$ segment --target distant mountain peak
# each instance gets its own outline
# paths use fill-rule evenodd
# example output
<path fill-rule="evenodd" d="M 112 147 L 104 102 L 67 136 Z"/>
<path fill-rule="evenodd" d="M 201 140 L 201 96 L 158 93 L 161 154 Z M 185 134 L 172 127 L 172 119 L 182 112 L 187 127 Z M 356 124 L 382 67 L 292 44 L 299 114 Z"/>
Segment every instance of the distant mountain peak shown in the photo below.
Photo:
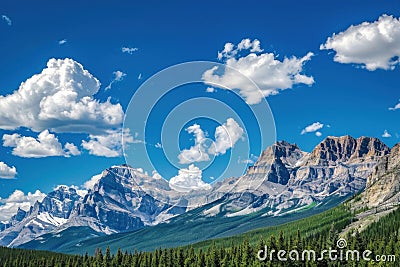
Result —
<path fill-rule="evenodd" d="M 254 166 L 250 166 L 247 171 L 246 175 L 255 179 L 268 181 L 285 185 L 289 181 L 290 177 L 290 170 L 297 166 L 296 165 L 307 153 L 300 150 L 296 144 L 291 144 L 285 141 L 278 141 L 263 151 Z"/>
<path fill-rule="evenodd" d="M 310 155 L 308 161 L 310 164 L 326 166 L 335 165 L 340 162 L 356 161 L 367 157 L 372 159 L 386 155 L 390 152 L 390 148 L 385 145 L 382 141 L 377 138 L 363 136 L 356 139 L 348 135 L 339 137 L 329 136 L 316 146 Z"/>

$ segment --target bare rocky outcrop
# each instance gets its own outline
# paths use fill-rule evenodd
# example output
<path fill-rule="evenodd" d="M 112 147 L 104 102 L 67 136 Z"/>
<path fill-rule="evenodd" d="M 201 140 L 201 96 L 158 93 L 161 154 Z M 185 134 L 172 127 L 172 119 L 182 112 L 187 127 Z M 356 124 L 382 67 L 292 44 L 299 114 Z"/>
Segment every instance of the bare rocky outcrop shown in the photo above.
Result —
<path fill-rule="evenodd" d="M 393 204 L 400 203 L 400 142 L 392 148 L 391 153 L 381 158 L 378 162 L 371 175 L 368 177 L 366 190 L 362 195 L 362 199 L 368 207 L 375 207 L 383 205 Z"/>

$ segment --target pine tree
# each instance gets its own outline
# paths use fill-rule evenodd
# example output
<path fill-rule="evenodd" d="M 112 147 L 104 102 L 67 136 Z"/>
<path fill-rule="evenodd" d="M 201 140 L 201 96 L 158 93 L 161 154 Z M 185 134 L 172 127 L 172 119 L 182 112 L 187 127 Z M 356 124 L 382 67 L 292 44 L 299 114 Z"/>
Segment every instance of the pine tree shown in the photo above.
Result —
<path fill-rule="evenodd" d="M 106 254 L 104 255 L 103 264 L 102 266 L 105 267 L 111 267 L 111 254 L 110 247 L 107 247 L 106 250 Z"/>

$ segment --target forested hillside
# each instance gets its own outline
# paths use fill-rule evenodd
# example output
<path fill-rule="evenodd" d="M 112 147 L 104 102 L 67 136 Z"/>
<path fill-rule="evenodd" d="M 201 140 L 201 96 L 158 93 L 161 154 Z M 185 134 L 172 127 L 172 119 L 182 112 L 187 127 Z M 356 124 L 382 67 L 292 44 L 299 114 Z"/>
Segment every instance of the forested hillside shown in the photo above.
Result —
<path fill-rule="evenodd" d="M 322 250 L 331 248 L 336 250 L 340 231 L 351 222 L 353 216 L 344 204 L 324 213 L 284 225 L 256 230 L 242 235 L 195 244 L 189 247 L 171 248 L 161 248 L 151 252 L 124 252 L 120 249 L 114 256 L 109 249 L 105 251 L 98 250 L 94 256 L 82 255 L 78 256 L 39 251 L 16 249 L 0 248 L 0 266 L 125 266 L 205 266 L 325 266 L 398 266 L 397 259 L 390 255 L 400 256 L 400 213 L 399 209 L 375 223 L 361 233 L 354 231 L 346 236 L 347 245 L 340 249 L 347 250 L 357 250 L 361 253 L 367 249 L 373 251 L 369 256 L 371 261 L 347 259 L 330 260 L 325 254 L 324 259 L 318 260 Z M 277 254 L 279 250 L 291 251 L 296 250 L 300 252 L 299 260 L 290 260 L 284 261 L 278 260 Z M 305 250 L 316 250 L 316 260 L 302 261 L 301 252 Z M 264 250 L 267 245 L 268 253 L 265 261 L 260 261 L 257 256 L 260 249 Z M 377 256 L 386 261 L 378 263 L 374 261 Z M 273 248 L 276 252 L 270 257 L 270 253 Z M 264 255 L 263 251 L 260 255 Z"/>

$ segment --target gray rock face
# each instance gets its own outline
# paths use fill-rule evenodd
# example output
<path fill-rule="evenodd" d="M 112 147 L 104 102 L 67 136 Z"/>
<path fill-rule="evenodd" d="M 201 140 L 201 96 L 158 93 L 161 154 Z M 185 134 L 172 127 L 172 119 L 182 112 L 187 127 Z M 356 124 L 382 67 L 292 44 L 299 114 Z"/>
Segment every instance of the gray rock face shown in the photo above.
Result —
<path fill-rule="evenodd" d="M 367 187 L 365 191 L 362 195 L 362 201 L 369 207 L 375 207 L 385 205 L 400 203 L 400 143 L 399 143 L 393 147 L 390 154 L 386 155 L 379 160 L 371 175 L 368 178 L 367 183 Z"/>
<path fill-rule="evenodd" d="M 362 137 L 355 139 L 349 136 L 342 137 L 328 137 L 322 142 L 309 154 L 300 150 L 297 146 L 284 142 L 278 142 L 263 152 L 258 161 L 251 167 L 234 188 L 233 192 L 250 192 L 257 196 L 257 200 L 251 201 L 248 205 L 244 202 L 239 202 L 234 199 L 235 195 L 230 196 L 228 201 L 233 203 L 230 216 L 241 215 L 261 210 L 266 208 L 270 209 L 270 214 L 277 215 L 287 210 L 320 202 L 327 198 L 335 195 L 342 196 L 350 196 L 365 188 L 367 177 L 372 173 L 378 160 L 388 154 L 391 150 L 377 138 Z M 227 187 L 222 184 L 217 191 Z"/>
<path fill-rule="evenodd" d="M 389 153 L 390 149 L 382 142 L 377 138 L 362 137 L 355 139 L 349 136 L 341 137 L 328 137 L 322 142 L 304 159 L 304 163 L 299 164 L 294 179 L 290 182 L 290 186 L 305 189 L 310 193 L 315 194 L 329 195 L 337 191 L 343 195 L 354 193 L 364 188 L 366 182 L 366 178 L 370 175 L 379 159 Z"/>
<path fill-rule="evenodd" d="M 249 179 L 253 179 L 260 176 L 267 181 L 284 185 L 286 185 L 291 177 L 291 173 L 297 162 L 307 154 L 299 149 L 296 144 L 290 144 L 284 141 L 280 141 L 263 151 L 257 162 L 252 166 L 248 168 L 246 175 Z"/>
<path fill-rule="evenodd" d="M 161 202 L 146 194 L 138 183 L 143 183 L 143 187 L 151 186 L 160 190 L 169 190 L 168 183 L 162 179 L 155 179 L 126 166 L 122 165 L 113 167 L 103 172 L 100 178 L 91 190 L 81 197 L 75 188 L 64 186 L 60 186 L 46 196 L 41 203 L 37 202 L 26 212 L 21 210 L 11 219 L 0 234 L 0 246 L 17 246 L 46 233 L 57 231 L 73 226 L 88 226 L 96 231 L 108 234 L 139 229 L 147 225 L 155 224 L 187 211 L 184 207 L 177 208 L 165 203 Z M 168 195 L 162 191 L 161 194 Z"/>
<path fill-rule="evenodd" d="M 57 217 L 67 219 L 70 215 L 75 206 L 75 203 L 80 200 L 81 197 L 77 194 L 76 189 L 65 186 L 60 186 L 53 191 L 48 194 L 39 205 L 39 212 L 48 212 Z"/>
<path fill-rule="evenodd" d="M 96 218 L 101 225 L 104 225 L 103 229 L 98 229 L 104 232 L 119 232 L 138 229 L 146 225 L 150 225 L 157 221 L 157 216 L 166 211 L 172 206 L 163 203 L 146 194 L 137 184 L 133 177 L 139 175 L 134 171 L 130 171 L 129 168 L 121 166 L 104 171 L 101 178 L 82 200 L 76 207 L 72 216 L 81 217 L 89 217 Z M 73 221 L 76 225 L 77 220 Z"/>
<path fill-rule="evenodd" d="M 63 186 L 59 186 L 45 197 L 42 202 L 37 202 L 32 206 L 28 212 L 18 210 L 17 214 L 10 220 L 8 228 L 0 233 L 0 245 L 5 246 L 17 246 L 33 239 L 36 237 L 54 230 L 61 225 L 64 224 L 75 206 L 75 203 L 80 200 L 80 196 L 77 194 L 76 189 Z"/>
<path fill-rule="evenodd" d="M 316 147 L 310 155 L 306 164 L 308 165 L 329 166 L 334 166 L 338 163 L 345 163 L 349 162 L 353 163 L 362 160 L 374 160 L 378 157 L 384 156 L 390 152 L 390 149 L 382 142 L 378 138 L 362 137 L 356 139 L 350 136 L 343 136 L 341 137 L 328 137 Z"/>

